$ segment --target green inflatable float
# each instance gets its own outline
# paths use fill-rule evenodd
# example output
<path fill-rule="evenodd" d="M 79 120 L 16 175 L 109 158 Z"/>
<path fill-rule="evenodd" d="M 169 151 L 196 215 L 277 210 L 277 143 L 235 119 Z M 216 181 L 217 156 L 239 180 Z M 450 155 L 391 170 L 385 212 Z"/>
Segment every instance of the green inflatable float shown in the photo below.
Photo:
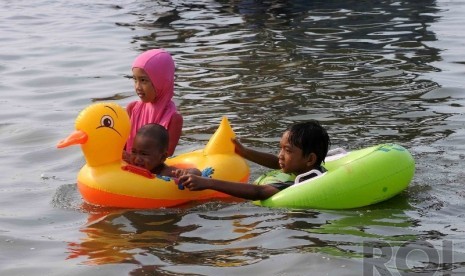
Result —
<path fill-rule="evenodd" d="M 328 172 L 322 174 L 316 170 L 296 177 L 294 185 L 279 192 L 266 200 L 254 201 L 254 204 L 269 207 L 281 207 L 301 209 L 346 209 L 362 207 L 386 200 L 406 189 L 413 177 L 415 169 L 415 162 L 408 150 L 398 144 L 383 144 L 349 152 L 339 148 L 329 152 L 324 165 Z M 259 177 L 256 182 L 259 186 L 283 177 L 279 170 Z M 299 183 L 299 179 L 310 173 L 316 172 L 320 175 Z"/>

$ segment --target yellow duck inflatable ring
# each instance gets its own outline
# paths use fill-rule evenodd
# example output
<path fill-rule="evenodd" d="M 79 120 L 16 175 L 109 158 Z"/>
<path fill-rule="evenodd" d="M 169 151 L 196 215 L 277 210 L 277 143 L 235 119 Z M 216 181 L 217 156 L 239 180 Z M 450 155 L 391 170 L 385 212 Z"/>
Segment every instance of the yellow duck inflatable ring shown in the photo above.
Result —
<path fill-rule="evenodd" d="M 116 103 L 97 103 L 89 106 L 79 113 L 75 123 L 76 130 L 66 138 L 58 143 L 57 147 L 61 148 L 73 145 L 80 144 L 86 163 L 78 173 L 77 182 L 78 188 L 85 201 L 94 205 L 127 208 L 151 208 L 170 207 L 196 200 L 206 200 L 216 198 L 225 198 L 230 196 L 213 190 L 195 191 L 190 191 L 177 185 L 175 179 L 151 174 L 148 170 L 130 165 L 122 160 L 122 152 L 130 131 L 130 122 L 129 117 L 125 109 Z M 250 172 L 247 162 L 234 152 L 234 145 L 231 140 L 235 135 L 226 117 L 223 117 L 220 126 L 210 139 L 205 148 L 166 159 L 166 164 L 180 168 L 196 167 L 207 176 L 217 179 L 248 183 Z"/>

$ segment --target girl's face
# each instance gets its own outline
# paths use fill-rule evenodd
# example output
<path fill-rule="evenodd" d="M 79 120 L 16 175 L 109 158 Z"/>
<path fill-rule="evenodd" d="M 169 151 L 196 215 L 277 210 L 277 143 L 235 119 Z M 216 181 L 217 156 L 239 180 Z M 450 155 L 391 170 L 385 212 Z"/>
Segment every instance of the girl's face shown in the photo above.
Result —
<path fill-rule="evenodd" d="M 157 141 L 145 135 L 136 135 L 133 145 L 130 158 L 129 160 L 130 164 L 141 167 L 153 172 L 153 170 L 162 165 L 168 156 L 167 151 L 161 151 Z"/>
<path fill-rule="evenodd" d="M 281 168 L 284 173 L 293 173 L 297 175 L 307 172 L 314 168 L 316 161 L 316 155 L 313 153 L 306 157 L 303 156 L 301 149 L 293 145 L 289 141 L 289 131 L 285 131 L 281 139 L 280 144 L 281 149 L 278 155 L 279 163 Z"/>
<path fill-rule="evenodd" d="M 145 103 L 154 101 L 156 97 L 156 92 L 154 87 L 149 77 L 143 69 L 136 67 L 132 69 L 135 90 L 137 95 L 140 97 L 141 101 Z"/>

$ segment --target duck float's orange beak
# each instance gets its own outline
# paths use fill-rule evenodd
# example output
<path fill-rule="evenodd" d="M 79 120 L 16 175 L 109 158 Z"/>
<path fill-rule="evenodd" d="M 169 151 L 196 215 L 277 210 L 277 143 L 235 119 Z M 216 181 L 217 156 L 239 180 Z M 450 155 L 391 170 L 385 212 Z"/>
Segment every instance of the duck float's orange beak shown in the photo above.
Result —
<path fill-rule="evenodd" d="M 73 145 L 79 144 L 83 144 L 87 142 L 88 138 L 88 136 L 86 132 L 79 130 L 77 130 L 72 133 L 66 138 L 57 143 L 57 148 L 62 148 L 67 147 Z"/>

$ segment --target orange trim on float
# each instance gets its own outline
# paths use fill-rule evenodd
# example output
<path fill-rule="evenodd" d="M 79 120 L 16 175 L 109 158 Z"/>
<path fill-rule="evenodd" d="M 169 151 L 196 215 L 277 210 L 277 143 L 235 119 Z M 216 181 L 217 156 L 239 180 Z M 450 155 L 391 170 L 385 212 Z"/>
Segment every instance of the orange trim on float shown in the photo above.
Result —
<path fill-rule="evenodd" d="M 142 198 L 119 194 L 112 193 L 90 187 L 78 181 L 77 185 L 80 192 L 86 202 L 96 205 L 103 206 L 117 206 L 123 208 L 153 208 L 172 207 L 180 205 L 192 201 L 192 199 L 181 199 L 177 200 L 167 199 Z M 215 193 L 204 198 L 200 197 L 194 200 L 203 200 L 211 198 L 213 196 L 216 198 L 229 198 L 232 196 L 219 192 L 215 192 Z"/>
<path fill-rule="evenodd" d="M 136 197 L 125 195 L 112 193 L 97 189 L 95 189 L 79 182 L 78 183 L 78 188 L 85 201 L 92 204 L 102 206 L 116 206 L 124 208 L 151 208 L 170 207 L 182 204 L 187 202 L 190 200 L 179 200 L 157 199 L 152 199 Z"/>

